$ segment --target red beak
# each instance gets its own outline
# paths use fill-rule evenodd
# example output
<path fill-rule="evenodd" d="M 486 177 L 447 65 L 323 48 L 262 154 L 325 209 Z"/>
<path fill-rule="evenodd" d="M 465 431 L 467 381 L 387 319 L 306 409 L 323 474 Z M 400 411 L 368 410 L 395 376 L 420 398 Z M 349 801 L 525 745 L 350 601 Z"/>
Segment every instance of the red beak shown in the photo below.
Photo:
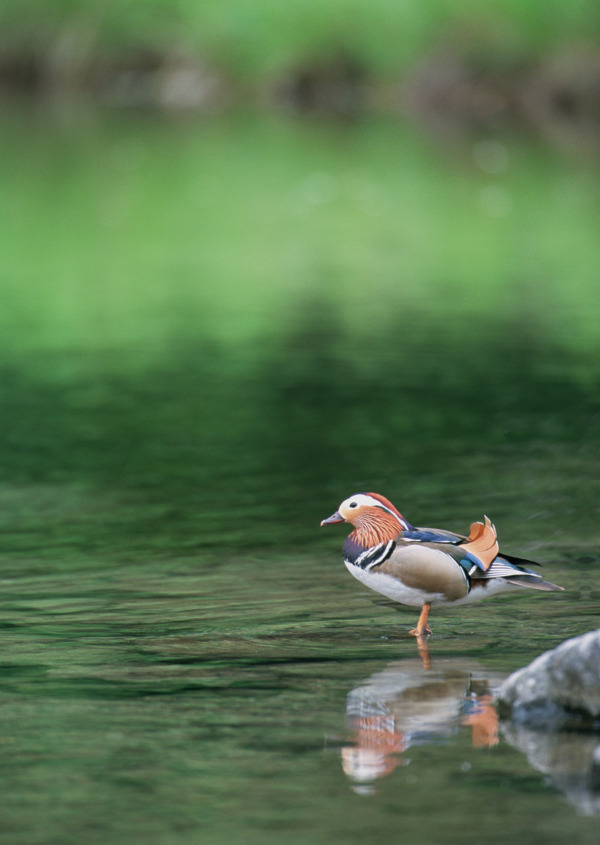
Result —
<path fill-rule="evenodd" d="M 328 524 L 332 524 L 336 523 L 345 522 L 345 520 L 337 511 L 328 518 L 321 521 L 320 525 L 322 526 Z"/>

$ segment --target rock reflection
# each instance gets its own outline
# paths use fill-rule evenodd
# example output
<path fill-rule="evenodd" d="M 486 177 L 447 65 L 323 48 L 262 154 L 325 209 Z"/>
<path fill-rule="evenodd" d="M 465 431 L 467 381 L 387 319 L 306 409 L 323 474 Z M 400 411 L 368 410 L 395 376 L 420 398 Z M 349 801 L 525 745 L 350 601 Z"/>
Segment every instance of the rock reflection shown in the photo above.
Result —
<path fill-rule="evenodd" d="M 567 731 L 536 730 L 510 722 L 502 722 L 501 730 L 503 738 L 511 745 L 523 752 L 533 768 L 547 776 L 552 785 L 563 793 L 571 804 L 585 815 L 600 816 L 600 736 L 596 733 L 583 733 Z"/>
<path fill-rule="evenodd" d="M 408 762 L 402 755 L 412 746 L 440 742 L 457 733 L 462 725 L 471 728 L 473 747 L 490 747 L 498 743 L 498 716 L 493 703 L 492 689 L 503 677 L 484 671 L 474 660 L 436 659 L 433 669 L 421 651 L 421 659 L 395 661 L 350 692 L 347 699 L 346 714 L 353 741 L 341 749 L 343 771 L 353 782 L 365 786 L 391 773 L 395 768 Z"/>

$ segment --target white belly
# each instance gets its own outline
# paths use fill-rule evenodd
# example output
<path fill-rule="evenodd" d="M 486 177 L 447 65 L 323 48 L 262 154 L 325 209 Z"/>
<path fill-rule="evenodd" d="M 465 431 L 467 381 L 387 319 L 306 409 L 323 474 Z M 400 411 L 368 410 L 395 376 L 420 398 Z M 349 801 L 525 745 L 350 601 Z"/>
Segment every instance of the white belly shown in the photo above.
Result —
<path fill-rule="evenodd" d="M 461 605 L 480 600 L 514 588 L 516 587 L 499 578 L 490 579 L 485 591 L 477 588 L 459 600 L 448 601 L 442 593 L 432 593 L 405 586 L 397 579 L 389 575 L 379 572 L 366 571 L 344 560 L 347 569 L 354 577 L 366 586 L 392 600 L 405 605 L 420 607 L 426 602 L 436 605 L 446 604 Z"/>
<path fill-rule="evenodd" d="M 412 606 L 422 606 L 426 601 L 435 604 L 445 602 L 444 596 L 439 593 L 429 593 L 403 585 L 398 579 L 383 573 L 366 571 L 344 560 L 344 562 L 348 570 L 355 578 L 368 587 L 399 603 Z"/>

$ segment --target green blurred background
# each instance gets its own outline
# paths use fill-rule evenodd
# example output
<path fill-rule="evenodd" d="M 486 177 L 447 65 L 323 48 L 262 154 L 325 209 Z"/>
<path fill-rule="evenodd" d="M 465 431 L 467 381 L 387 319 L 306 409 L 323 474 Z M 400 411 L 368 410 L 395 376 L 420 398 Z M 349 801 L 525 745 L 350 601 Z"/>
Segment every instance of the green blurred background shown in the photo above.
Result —
<path fill-rule="evenodd" d="M 317 526 L 345 497 L 365 488 L 389 496 L 411 521 L 462 531 L 485 512 L 497 523 L 502 549 L 544 561 L 548 578 L 568 588 L 561 596 L 514 598 L 435 618 L 435 650 L 449 659 L 465 654 L 506 673 L 568 636 L 597 626 L 600 303 L 600 7 L 595 3 L 330 2 L 3 2 L 0 8 L 0 510 L 5 656 L 0 677 L 5 714 L 3 787 L 6 842 L 279 842 L 364 841 L 364 835 L 397 838 L 398 813 L 408 813 L 412 842 L 527 842 L 552 841 L 592 841 L 592 822 L 565 808 L 516 750 L 476 763 L 467 790 L 453 778 L 467 750 L 424 751 L 402 804 L 392 777 L 380 800 L 357 807 L 336 760 L 323 756 L 323 731 L 343 731 L 345 695 L 378 663 L 414 650 L 396 632 L 414 625 L 413 612 L 389 613 L 351 581 L 340 562 L 341 534 Z M 445 809 L 429 819 L 432 771 Z M 511 811 L 501 824 L 488 808 L 496 799 Z"/>

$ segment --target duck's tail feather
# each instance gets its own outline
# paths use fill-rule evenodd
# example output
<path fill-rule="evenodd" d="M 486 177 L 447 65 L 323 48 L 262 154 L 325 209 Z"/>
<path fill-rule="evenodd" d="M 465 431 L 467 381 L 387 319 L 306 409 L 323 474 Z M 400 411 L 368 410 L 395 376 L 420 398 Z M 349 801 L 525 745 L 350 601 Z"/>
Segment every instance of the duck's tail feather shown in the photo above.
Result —
<path fill-rule="evenodd" d="M 542 564 L 536 561 L 515 556 L 506 554 L 502 551 L 501 557 L 505 560 L 509 562 L 518 566 L 537 566 L 541 568 Z"/>
<path fill-rule="evenodd" d="M 526 587 L 544 591 L 564 591 L 565 588 L 554 584 L 548 581 L 542 579 L 535 575 L 531 575 L 524 574 L 507 577 L 504 579 L 510 583 L 520 587 Z"/>

